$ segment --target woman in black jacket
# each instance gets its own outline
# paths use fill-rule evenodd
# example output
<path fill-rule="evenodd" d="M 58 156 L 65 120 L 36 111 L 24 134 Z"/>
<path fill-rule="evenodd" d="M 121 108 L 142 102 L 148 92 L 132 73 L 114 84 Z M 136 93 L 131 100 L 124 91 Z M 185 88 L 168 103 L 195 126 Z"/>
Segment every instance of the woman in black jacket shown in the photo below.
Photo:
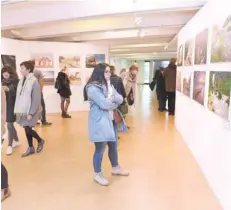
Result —
<path fill-rule="evenodd" d="M 60 71 L 56 80 L 55 88 L 59 91 L 56 92 L 58 92 L 61 98 L 61 105 L 62 117 L 65 118 L 71 118 L 71 117 L 68 113 L 67 115 L 68 108 L 70 104 L 71 89 L 70 88 L 70 81 L 68 75 L 66 73 L 67 69 L 65 68 Z"/>
<path fill-rule="evenodd" d="M 14 122 L 16 121 L 16 117 L 14 113 L 14 108 L 15 104 L 16 96 L 18 81 L 18 76 L 16 72 L 10 67 L 7 66 L 2 68 L 1 73 L 2 87 L 5 92 L 6 96 L 6 103 L 7 107 L 6 114 L 6 118 L 8 134 L 8 146 L 6 154 L 11 155 L 13 151 L 12 147 L 13 148 L 16 147 L 20 145 L 19 140 L 17 133 L 17 132 L 14 126 Z"/>

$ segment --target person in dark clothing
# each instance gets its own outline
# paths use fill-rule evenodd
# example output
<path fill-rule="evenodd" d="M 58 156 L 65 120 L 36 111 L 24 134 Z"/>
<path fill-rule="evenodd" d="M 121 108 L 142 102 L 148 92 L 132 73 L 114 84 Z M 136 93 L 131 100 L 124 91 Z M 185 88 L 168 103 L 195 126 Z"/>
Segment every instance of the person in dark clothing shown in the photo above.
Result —
<path fill-rule="evenodd" d="M 60 71 L 56 80 L 55 88 L 57 89 L 57 94 L 58 92 L 61 98 L 61 105 L 62 117 L 65 118 L 71 118 L 71 117 L 68 113 L 67 115 L 68 108 L 70 104 L 70 97 L 72 93 L 71 92 L 70 85 L 70 81 L 68 75 L 66 73 L 67 68 L 65 68 Z"/>
<path fill-rule="evenodd" d="M 126 94 L 124 86 L 122 80 L 119 76 L 117 76 L 115 72 L 116 72 L 115 68 L 114 66 L 110 66 L 111 77 L 110 80 L 111 83 L 119 94 L 125 99 L 126 99 Z"/>
<path fill-rule="evenodd" d="M 161 69 L 156 71 L 153 81 L 155 85 L 156 83 L 156 89 L 157 99 L 159 104 L 159 108 L 158 109 L 160 112 L 167 111 L 166 106 L 166 98 L 165 81 L 163 73 L 164 75 L 164 68 L 160 67 L 160 68 Z"/>
<path fill-rule="evenodd" d="M 168 103 L 169 115 L 175 115 L 175 107 L 176 89 L 176 75 L 177 73 L 176 60 L 175 58 L 171 58 L 168 66 L 164 71 L 165 85 L 167 93 Z"/>
<path fill-rule="evenodd" d="M 1 71 L 1 75 L 2 87 L 5 92 L 6 98 L 7 109 L 6 112 L 6 118 L 8 134 L 8 147 L 6 153 L 7 155 L 11 155 L 13 151 L 13 148 L 18 146 L 20 145 L 19 140 L 17 133 L 17 132 L 14 126 L 14 122 L 16 121 L 16 117 L 14 113 L 14 108 L 15 104 L 17 87 L 18 83 L 18 76 L 16 72 L 10 67 L 3 67 Z"/>

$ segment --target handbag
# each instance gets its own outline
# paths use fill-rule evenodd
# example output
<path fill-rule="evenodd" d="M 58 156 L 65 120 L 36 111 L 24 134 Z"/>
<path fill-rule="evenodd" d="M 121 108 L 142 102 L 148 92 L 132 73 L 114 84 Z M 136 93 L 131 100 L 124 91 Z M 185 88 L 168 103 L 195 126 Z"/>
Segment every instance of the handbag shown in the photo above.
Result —
<path fill-rule="evenodd" d="M 127 99 L 128 105 L 131 106 L 134 104 L 134 100 L 132 88 L 127 97 Z"/>
<path fill-rule="evenodd" d="M 128 112 L 128 106 L 126 102 L 123 103 L 125 104 L 122 104 L 118 107 L 119 111 L 123 114 L 121 115 L 126 115 Z"/>
<path fill-rule="evenodd" d="M 118 110 L 114 110 L 113 115 L 114 120 L 116 124 L 118 124 L 122 122 L 123 120 L 121 115 Z"/>

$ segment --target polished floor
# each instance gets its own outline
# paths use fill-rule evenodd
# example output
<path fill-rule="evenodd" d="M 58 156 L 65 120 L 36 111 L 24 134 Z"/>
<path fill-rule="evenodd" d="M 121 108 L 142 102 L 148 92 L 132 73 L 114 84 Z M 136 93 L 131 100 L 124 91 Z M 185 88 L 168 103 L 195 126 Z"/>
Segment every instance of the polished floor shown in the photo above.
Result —
<path fill-rule="evenodd" d="M 20 155 L 24 152 L 27 146 L 22 129 L 18 128 L 22 144 L 11 157 L 5 155 L 6 144 L 4 145 L 2 159 L 9 172 L 9 179 L 12 196 L 2 203 L 2 210 L 131 210 L 218 210 L 222 209 L 192 155 L 174 126 L 174 118 L 156 111 L 156 103 L 147 86 L 140 89 L 139 101 L 127 119 L 130 129 L 127 134 L 120 134 L 119 147 L 119 158 L 121 166 L 129 170 L 131 174 L 129 177 L 110 177 L 110 164 L 105 152 L 103 167 L 104 174 L 112 184 L 108 187 L 101 187 L 93 182 L 92 161 L 93 145 L 88 142 L 87 125 L 87 112 L 72 113 L 72 119 L 61 119 L 59 115 L 48 115 L 49 120 L 53 122 L 52 127 L 44 128 L 38 127 L 37 130 L 46 141 L 43 153 L 22 159 Z"/>

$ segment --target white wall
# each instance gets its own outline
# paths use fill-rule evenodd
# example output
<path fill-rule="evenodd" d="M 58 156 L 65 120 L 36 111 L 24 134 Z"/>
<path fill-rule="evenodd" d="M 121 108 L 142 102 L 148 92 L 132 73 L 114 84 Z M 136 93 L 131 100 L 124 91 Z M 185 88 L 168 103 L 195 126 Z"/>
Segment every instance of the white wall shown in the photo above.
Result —
<path fill-rule="evenodd" d="M 184 140 L 185 140 L 205 175 L 216 196 L 217 196 L 225 210 L 231 210 L 231 123 L 224 120 L 207 109 L 208 95 L 208 87 L 209 71 L 231 71 L 231 63 L 210 64 L 210 53 L 208 53 L 209 64 L 205 65 L 189 67 L 181 67 L 177 69 L 183 72 L 184 71 L 206 71 L 207 77 L 205 92 L 205 107 L 199 104 L 181 93 L 177 93 L 176 108 L 176 125 Z M 211 27 L 221 18 L 230 14 L 231 14 L 230 5 L 229 1 L 223 0 L 218 1 L 216 0 L 210 0 L 206 5 L 187 25 L 179 34 L 178 46 L 186 42 L 188 39 L 193 38 L 204 29 L 209 28 L 211 33 Z M 209 36 L 208 47 L 211 44 L 211 36 Z M 207 51 L 210 52 L 210 46 Z"/>
<path fill-rule="evenodd" d="M 31 59 L 31 54 L 41 53 L 48 54 L 46 53 L 53 54 L 54 64 L 54 69 L 57 77 L 59 70 L 59 55 L 75 55 L 81 57 L 81 66 L 80 70 L 82 75 L 82 85 L 71 85 L 72 94 L 71 99 L 71 104 L 69 110 L 74 111 L 88 110 L 89 108 L 88 103 L 83 101 L 83 88 L 86 81 L 86 77 L 91 74 L 92 70 L 85 67 L 85 58 L 87 54 L 105 54 L 106 58 L 106 62 L 108 62 L 109 56 L 109 47 L 107 46 L 94 45 L 90 44 L 74 43 L 66 43 L 44 42 L 33 42 L 21 41 L 9 39 L 1 38 L 1 54 L 6 54 L 15 55 L 16 59 L 17 71 L 19 71 L 19 66 L 21 62 Z M 56 89 L 52 86 L 45 86 L 43 92 L 46 105 L 47 113 L 56 113 L 60 112 L 60 99 Z"/>

